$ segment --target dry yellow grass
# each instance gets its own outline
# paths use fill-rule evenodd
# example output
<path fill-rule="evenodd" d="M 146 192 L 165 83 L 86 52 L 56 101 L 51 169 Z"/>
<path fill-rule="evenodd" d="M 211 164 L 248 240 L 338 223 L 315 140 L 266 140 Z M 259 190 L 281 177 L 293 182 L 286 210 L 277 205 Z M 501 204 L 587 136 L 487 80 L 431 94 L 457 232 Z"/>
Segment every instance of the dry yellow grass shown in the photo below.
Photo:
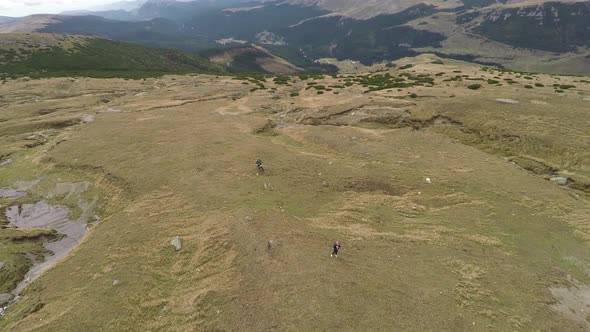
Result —
<path fill-rule="evenodd" d="M 584 191 L 561 187 L 510 162 L 510 157 L 528 157 L 552 165 L 581 182 L 588 177 L 588 99 L 590 85 L 575 77 L 536 75 L 532 80 L 546 87 L 525 90 L 523 74 L 503 73 L 519 82 L 500 86 L 486 84 L 477 92 L 466 88 L 473 81 L 443 81 L 458 75 L 487 79 L 500 74 L 458 62 L 436 65 L 432 56 L 401 60 L 397 65 L 415 64 L 405 72 L 435 76 L 434 87 L 418 86 L 367 93 L 364 87 L 333 88 L 321 95 L 296 77 L 290 86 L 265 82 L 266 90 L 249 91 L 254 86 L 229 77 L 179 76 L 141 81 L 79 79 L 19 80 L 0 85 L 3 107 L 0 113 L 1 148 L 16 162 L 0 168 L 0 186 L 10 186 L 16 179 L 28 180 L 27 166 L 48 173 L 74 171 L 94 180 L 109 200 L 101 221 L 71 255 L 32 284 L 22 299 L 0 322 L 2 329 L 17 331 L 132 330 L 142 331 L 269 330 L 582 330 L 589 326 L 555 309 L 551 288 L 570 286 L 572 277 L 581 285 L 588 284 L 590 211 Z M 24 138 L 39 131 L 56 130 L 49 143 L 24 150 Z M 88 114 L 97 115 L 94 122 L 57 129 L 52 125 Z M 550 86 L 554 81 L 577 86 L 560 95 Z M 344 83 L 345 77 L 314 79 L 327 87 Z M 184 239 L 184 248 L 176 253 L 168 242 L 177 235 Z M 334 239 L 343 243 L 340 258 L 329 257 Z M 258 177 L 253 164 L 257 157 L 263 158 L 266 173 Z M 514 99 L 519 104 L 498 103 L 497 98 Z M 279 125 L 272 130 L 266 127 L 268 119 Z M 517 142 L 504 137 L 526 137 Z"/>

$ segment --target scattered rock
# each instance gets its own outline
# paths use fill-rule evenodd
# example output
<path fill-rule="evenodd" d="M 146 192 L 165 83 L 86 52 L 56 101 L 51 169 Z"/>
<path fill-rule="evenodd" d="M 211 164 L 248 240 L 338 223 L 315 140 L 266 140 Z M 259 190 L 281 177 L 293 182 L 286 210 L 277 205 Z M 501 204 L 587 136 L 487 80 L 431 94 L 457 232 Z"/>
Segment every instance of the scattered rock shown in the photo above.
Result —
<path fill-rule="evenodd" d="M 114 281 L 113 279 L 112 285 L 115 286 L 119 285 L 120 283 L 120 281 L 115 279 Z"/>
<path fill-rule="evenodd" d="M 590 324 L 587 319 L 590 302 L 590 287 L 574 280 L 574 284 L 570 287 L 558 288 L 557 287 L 549 289 L 556 301 L 554 304 L 550 305 L 551 309 L 552 309 L 575 321 L 579 322 L 585 325 L 587 331 L 590 326 Z"/>
<path fill-rule="evenodd" d="M 350 138 L 354 141 L 358 140 L 358 138 L 353 136 L 353 137 Z"/>
<path fill-rule="evenodd" d="M 531 100 L 531 103 L 537 105 L 547 105 L 548 103 L 543 101 L 535 100 Z"/>
<path fill-rule="evenodd" d="M 426 178 L 425 181 L 427 184 L 432 184 L 432 180 L 430 178 Z"/>
<path fill-rule="evenodd" d="M 264 183 L 264 189 L 268 191 L 270 191 L 274 190 L 274 187 L 269 183 Z"/>
<path fill-rule="evenodd" d="M 254 221 L 254 218 L 250 216 L 247 216 L 243 218 L 243 221 L 247 222 L 251 222 Z"/>
<path fill-rule="evenodd" d="M 515 100 L 511 99 L 502 98 L 499 98 L 495 100 L 502 103 L 515 104 L 519 104 L 519 102 Z"/>
<path fill-rule="evenodd" d="M 278 242 L 274 240 L 268 240 L 267 243 L 268 250 L 270 250 L 274 249 L 278 246 Z"/>
<path fill-rule="evenodd" d="M 563 186 L 567 185 L 568 183 L 568 178 L 562 177 L 552 177 L 551 176 L 550 181 L 558 185 Z"/>
<path fill-rule="evenodd" d="M 170 243 L 174 247 L 176 251 L 178 251 L 182 249 L 182 239 L 178 236 L 173 239 L 172 239 Z"/>
<path fill-rule="evenodd" d="M 13 298 L 13 295 L 9 293 L 3 293 L 5 294 L 0 294 L 0 306 L 3 306 L 10 302 Z"/>
<path fill-rule="evenodd" d="M 7 198 L 12 199 L 19 198 L 27 196 L 28 195 L 24 192 L 18 191 L 13 189 L 9 189 L 4 188 L 0 189 L 0 198 Z"/>
<path fill-rule="evenodd" d="M 0 166 L 4 166 L 8 165 L 12 163 L 12 159 L 8 159 L 0 162 Z"/>
<path fill-rule="evenodd" d="M 82 117 L 81 121 L 84 123 L 90 123 L 95 121 L 96 120 L 96 116 L 94 115 L 86 115 Z"/>
<path fill-rule="evenodd" d="M 326 188 L 329 187 L 329 183 L 328 182 L 324 180 L 322 183 L 322 186 Z"/>

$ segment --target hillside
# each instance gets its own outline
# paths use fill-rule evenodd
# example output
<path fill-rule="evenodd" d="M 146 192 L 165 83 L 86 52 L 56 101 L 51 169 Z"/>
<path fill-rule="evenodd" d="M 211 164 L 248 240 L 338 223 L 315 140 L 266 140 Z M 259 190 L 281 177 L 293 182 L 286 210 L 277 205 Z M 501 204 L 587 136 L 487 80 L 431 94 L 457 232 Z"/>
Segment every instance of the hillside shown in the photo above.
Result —
<path fill-rule="evenodd" d="M 180 75 L 138 80 L 77 78 L 10 79 L 0 85 L 0 304 L 0 331 L 257 331 L 280 330 L 309 331 L 488 331 L 588 331 L 590 241 L 590 78 L 513 72 L 423 54 L 391 63 L 383 72 L 340 75 L 241 76 Z M 335 240 L 342 245 L 338 257 L 330 257 Z M 263 160 L 264 174 L 254 168 L 257 157 Z"/>
<path fill-rule="evenodd" d="M 425 53 L 435 53 L 443 57 L 492 65 L 516 70 L 537 71 L 560 74 L 590 74 L 590 64 L 587 60 L 590 55 L 589 36 L 590 8 L 587 1 L 554 1 L 532 0 L 500 1 L 476 0 L 448 1 L 440 0 L 416 1 L 302 0 L 245 2 L 236 0 L 183 2 L 173 1 L 149 1 L 142 4 L 136 2 L 134 9 L 85 12 L 75 15 L 34 16 L 7 23 L 0 23 L 0 32 L 32 32 L 96 35 L 115 40 L 138 43 L 151 47 L 175 48 L 191 52 L 198 52 L 219 47 L 218 40 L 237 40 L 259 44 L 280 57 L 289 54 L 289 61 L 304 69 L 303 63 L 312 64 L 323 58 L 358 61 L 367 66 Z"/>
<path fill-rule="evenodd" d="M 200 57 L 174 50 L 154 49 L 134 44 L 112 41 L 100 38 L 85 36 L 47 34 L 32 33 L 34 34 L 0 34 L 0 76 L 19 76 L 44 77 L 67 76 L 114 77 L 140 77 L 158 75 L 165 73 L 215 72 L 222 72 L 221 68 Z"/>
<path fill-rule="evenodd" d="M 12 22 L 18 20 L 18 18 L 9 17 L 1 16 L 0 17 L 0 24 L 3 23 L 7 23 Z"/>
<path fill-rule="evenodd" d="M 202 53 L 213 63 L 222 65 L 232 72 L 268 73 L 273 74 L 294 74 L 302 72 L 304 70 L 296 66 L 283 59 L 272 54 L 262 47 L 251 44 L 231 47 L 230 48 L 213 50 Z"/>

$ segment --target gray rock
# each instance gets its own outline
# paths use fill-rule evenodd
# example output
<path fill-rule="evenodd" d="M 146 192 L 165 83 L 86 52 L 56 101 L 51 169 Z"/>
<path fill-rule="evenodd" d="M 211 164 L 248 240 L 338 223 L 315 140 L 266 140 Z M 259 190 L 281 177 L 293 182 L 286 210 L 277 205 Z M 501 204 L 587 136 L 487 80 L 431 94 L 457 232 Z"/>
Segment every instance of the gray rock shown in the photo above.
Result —
<path fill-rule="evenodd" d="M 243 221 L 246 222 L 250 222 L 254 221 L 254 218 L 250 216 L 247 216 L 243 218 Z"/>
<path fill-rule="evenodd" d="M 0 190 L 0 198 L 8 198 L 12 199 L 19 198 L 27 196 L 28 195 L 24 192 L 19 191 L 12 189 L 3 188 L 1 189 Z"/>
<path fill-rule="evenodd" d="M 552 177 L 551 176 L 550 181 L 558 185 L 564 186 L 568 184 L 568 178 L 562 177 Z"/>
<path fill-rule="evenodd" d="M 498 102 L 512 104 L 519 104 L 519 102 L 515 100 L 511 99 L 503 98 L 499 98 L 495 100 Z"/>
<path fill-rule="evenodd" d="M 5 263 L 0 261 L 0 272 L 2 270 L 5 264 Z"/>
<path fill-rule="evenodd" d="M 278 246 L 278 242 L 274 240 L 268 240 L 267 242 L 267 246 L 268 250 L 270 250 L 274 249 Z"/>
<path fill-rule="evenodd" d="M 0 161 L 0 166 L 4 166 L 8 165 L 12 163 L 12 159 L 6 159 L 8 160 Z"/>
<path fill-rule="evenodd" d="M 5 294 L 0 294 L 0 306 L 3 306 L 10 302 L 13 298 L 13 295 L 9 293 L 3 293 Z"/>
<path fill-rule="evenodd" d="M 119 285 L 120 283 L 120 281 L 118 280 L 113 280 L 113 281 L 112 285 L 115 286 Z"/>
<path fill-rule="evenodd" d="M 82 117 L 82 122 L 85 123 L 90 123 L 95 121 L 96 120 L 96 116 L 94 115 L 86 115 Z"/>
<path fill-rule="evenodd" d="M 175 248 L 176 251 L 180 251 L 182 248 L 182 239 L 178 236 L 176 237 L 170 241 L 171 245 Z"/>
<path fill-rule="evenodd" d="M 329 183 L 328 182 L 324 180 L 322 183 L 322 186 L 327 188 L 328 186 L 329 188 Z"/>

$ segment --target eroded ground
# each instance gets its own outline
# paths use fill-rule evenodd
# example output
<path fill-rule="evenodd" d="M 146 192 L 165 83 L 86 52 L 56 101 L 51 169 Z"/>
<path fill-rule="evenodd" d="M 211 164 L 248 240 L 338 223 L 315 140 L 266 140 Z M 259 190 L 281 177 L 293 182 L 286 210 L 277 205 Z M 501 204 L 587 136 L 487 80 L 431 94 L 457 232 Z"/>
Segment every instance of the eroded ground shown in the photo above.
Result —
<path fill-rule="evenodd" d="M 583 78 L 497 72 L 459 63 L 437 64 L 435 58 L 424 57 L 404 60 L 387 77 L 348 75 L 336 77 L 242 78 L 203 76 L 169 77 L 141 81 L 73 79 L 10 82 L 1 85 L 0 116 L 1 149 L 0 183 L 2 208 L 44 201 L 71 209 L 70 219 L 92 222 L 85 239 L 71 254 L 29 285 L 0 321 L 2 328 L 18 331 L 121 330 L 506 330 L 584 330 L 590 328 L 587 314 L 590 258 L 590 206 L 587 195 L 590 171 L 590 84 Z M 26 267 L 26 252 L 43 257 L 42 243 L 60 234 L 42 231 L 20 231 L 32 238 L 24 249 L 18 229 L 0 229 L 4 261 Z M 334 239 L 343 243 L 340 258 L 329 257 Z M 257 177 L 254 162 L 259 156 L 264 162 L 265 174 Z M 176 252 L 169 243 L 176 235 L 183 239 L 183 248 Z M 83 212 L 94 201 L 96 217 Z M 39 179 L 26 189 L 18 184 Z M 467 85 L 482 84 L 477 91 Z"/>

